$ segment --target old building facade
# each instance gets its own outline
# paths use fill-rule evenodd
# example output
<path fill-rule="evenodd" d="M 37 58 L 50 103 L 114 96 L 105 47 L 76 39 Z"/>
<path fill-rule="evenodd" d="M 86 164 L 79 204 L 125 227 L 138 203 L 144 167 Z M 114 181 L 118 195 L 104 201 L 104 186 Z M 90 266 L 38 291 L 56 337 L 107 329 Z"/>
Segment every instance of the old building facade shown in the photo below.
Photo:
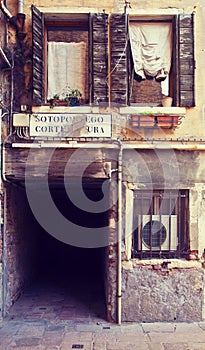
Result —
<path fill-rule="evenodd" d="M 97 273 L 90 276 L 97 284 L 99 275 L 102 282 L 108 320 L 114 322 L 195 321 L 204 319 L 204 260 L 205 238 L 204 232 L 205 212 L 205 137 L 204 126 L 205 36 L 203 24 L 205 17 L 204 1 L 174 0 L 170 6 L 170 1 L 105 1 L 102 6 L 98 1 L 48 1 L 11 0 L 1 2 L 0 21 L 0 84 L 2 175 L 1 185 L 0 296 L 1 317 L 5 316 L 26 287 L 45 270 L 44 274 L 57 274 L 66 267 L 61 279 L 70 279 L 81 270 L 88 278 L 94 265 Z"/>

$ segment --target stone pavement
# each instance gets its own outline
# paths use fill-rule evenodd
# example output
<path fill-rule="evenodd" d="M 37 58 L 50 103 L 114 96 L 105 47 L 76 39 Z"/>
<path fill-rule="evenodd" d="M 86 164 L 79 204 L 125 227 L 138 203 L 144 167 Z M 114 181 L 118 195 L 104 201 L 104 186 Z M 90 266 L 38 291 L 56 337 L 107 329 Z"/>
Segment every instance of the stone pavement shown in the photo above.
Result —
<path fill-rule="evenodd" d="M 67 350 L 72 349 L 95 350 L 205 350 L 205 322 L 191 323 L 145 323 L 137 324 L 132 323 L 119 325 L 111 324 L 107 322 L 87 323 L 81 323 L 73 321 L 64 320 L 58 321 L 49 321 L 45 320 L 25 321 L 4 320 L 0 329 L 0 349 L 5 350 L 9 349 L 27 350 L 25 349 L 42 350 L 52 350 L 56 349 Z"/>
<path fill-rule="evenodd" d="M 0 350 L 10 350 L 14 349 L 23 350 L 31 349 L 36 350 L 67 350 L 72 349 L 95 350 L 205 350 L 205 322 L 187 323 L 129 323 L 118 325 L 107 322 L 103 298 L 99 291 L 79 288 L 72 289 L 67 286 L 40 283 L 27 290 L 12 307 L 9 314 L 0 325 Z"/>

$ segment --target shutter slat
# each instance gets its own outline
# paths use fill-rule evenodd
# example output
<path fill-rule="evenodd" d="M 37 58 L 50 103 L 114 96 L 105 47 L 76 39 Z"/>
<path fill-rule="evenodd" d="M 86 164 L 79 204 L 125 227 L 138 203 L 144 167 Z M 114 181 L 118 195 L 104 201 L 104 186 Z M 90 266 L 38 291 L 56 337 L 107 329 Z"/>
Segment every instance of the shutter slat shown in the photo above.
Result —
<path fill-rule="evenodd" d="M 108 73 L 108 51 L 107 53 L 108 45 L 108 15 L 103 13 L 103 14 L 100 13 L 96 14 L 92 14 L 92 64 L 93 68 L 92 83 L 93 87 L 92 88 L 93 101 L 96 105 L 102 102 L 108 102 L 108 87 L 107 83 Z"/>
<path fill-rule="evenodd" d="M 194 62 L 194 42 L 193 19 L 193 14 L 185 15 L 187 14 L 179 15 L 179 23 L 178 21 L 179 32 L 179 84 L 180 106 L 186 107 L 190 107 L 195 105 L 194 96 L 194 71 L 195 67 Z"/>
<path fill-rule="evenodd" d="M 122 105 L 127 105 L 127 68 L 127 61 L 126 56 L 127 52 L 126 47 L 127 42 L 126 23 L 126 14 L 111 14 L 110 19 L 110 24 L 111 46 L 111 99 L 113 103 L 118 103 Z"/>
<path fill-rule="evenodd" d="M 36 7 L 32 5 L 32 33 L 33 55 L 33 104 L 36 105 L 42 105 L 44 101 L 44 36 L 44 32 L 43 15 Z"/>

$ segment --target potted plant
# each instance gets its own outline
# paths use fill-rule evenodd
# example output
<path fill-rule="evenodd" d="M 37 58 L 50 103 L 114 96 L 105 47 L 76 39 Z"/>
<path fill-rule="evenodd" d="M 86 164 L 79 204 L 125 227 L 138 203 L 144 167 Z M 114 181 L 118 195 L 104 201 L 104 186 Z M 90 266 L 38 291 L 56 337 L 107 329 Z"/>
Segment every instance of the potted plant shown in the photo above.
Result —
<path fill-rule="evenodd" d="M 68 93 L 66 93 L 64 100 L 66 101 L 69 106 L 76 106 L 80 105 L 80 102 L 82 95 L 81 91 L 78 89 L 73 89 Z"/>
<path fill-rule="evenodd" d="M 59 94 L 54 94 L 52 98 L 48 100 L 49 104 L 50 104 L 50 108 L 52 108 L 58 105 L 59 101 L 60 101 L 60 97 Z"/>
<path fill-rule="evenodd" d="M 68 92 L 61 94 L 62 98 L 60 98 L 60 94 L 54 94 L 52 98 L 48 100 L 49 104 L 50 104 L 50 108 L 54 108 L 56 106 L 79 106 L 80 104 L 84 102 L 84 100 L 82 100 L 82 94 L 80 90 L 78 89 L 72 89 L 68 88 Z"/>

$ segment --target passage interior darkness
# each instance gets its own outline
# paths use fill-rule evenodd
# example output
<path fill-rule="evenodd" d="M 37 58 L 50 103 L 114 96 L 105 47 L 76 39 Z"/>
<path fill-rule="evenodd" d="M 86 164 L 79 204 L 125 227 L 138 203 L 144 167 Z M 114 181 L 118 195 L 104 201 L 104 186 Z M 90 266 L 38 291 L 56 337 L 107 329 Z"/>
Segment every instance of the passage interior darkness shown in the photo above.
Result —
<path fill-rule="evenodd" d="M 28 303 L 29 294 L 32 300 L 36 300 L 33 306 L 42 305 L 43 301 L 42 299 L 45 295 L 45 304 L 48 304 L 49 296 L 53 307 L 52 311 L 57 310 L 57 306 L 59 307 L 57 314 L 53 313 L 53 317 L 59 317 L 65 308 L 71 308 L 76 311 L 67 316 L 76 317 L 79 304 L 86 314 L 101 318 L 106 318 L 105 301 L 105 285 L 106 247 L 92 248 L 75 247 L 64 243 L 51 236 L 42 228 L 34 217 L 29 207 L 24 189 L 17 188 L 13 188 L 11 192 L 11 202 L 13 206 L 12 210 L 18 221 L 20 216 L 16 211 L 20 210 L 18 204 L 24 201 L 23 208 L 25 220 L 19 220 L 22 222 L 17 222 L 15 233 L 18 237 L 15 241 L 15 247 L 12 251 L 17 265 L 13 266 L 7 261 L 7 279 L 11 275 L 9 270 L 13 270 L 14 278 L 19 285 L 14 291 L 12 287 L 5 292 L 5 308 L 8 312 L 8 305 L 14 302 L 18 294 L 18 299 L 14 306 L 18 307 L 18 303 L 23 301 L 24 294 Z M 107 211 L 97 214 L 87 213 L 78 209 L 72 204 L 64 190 L 60 189 L 51 189 L 52 197 L 57 207 L 65 217 L 85 227 L 105 227 L 105 235 L 107 235 L 107 227 L 108 215 Z M 86 196 L 95 202 L 99 201 L 102 197 L 101 187 L 85 187 Z M 62 298 L 62 305 L 58 304 L 55 308 L 52 296 L 55 291 L 55 294 L 59 292 Z M 39 305 L 37 295 L 41 300 Z M 4 283 L 10 284 L 5 279 Z M 47 308 L 41 307 L 42 310 Z"/>

